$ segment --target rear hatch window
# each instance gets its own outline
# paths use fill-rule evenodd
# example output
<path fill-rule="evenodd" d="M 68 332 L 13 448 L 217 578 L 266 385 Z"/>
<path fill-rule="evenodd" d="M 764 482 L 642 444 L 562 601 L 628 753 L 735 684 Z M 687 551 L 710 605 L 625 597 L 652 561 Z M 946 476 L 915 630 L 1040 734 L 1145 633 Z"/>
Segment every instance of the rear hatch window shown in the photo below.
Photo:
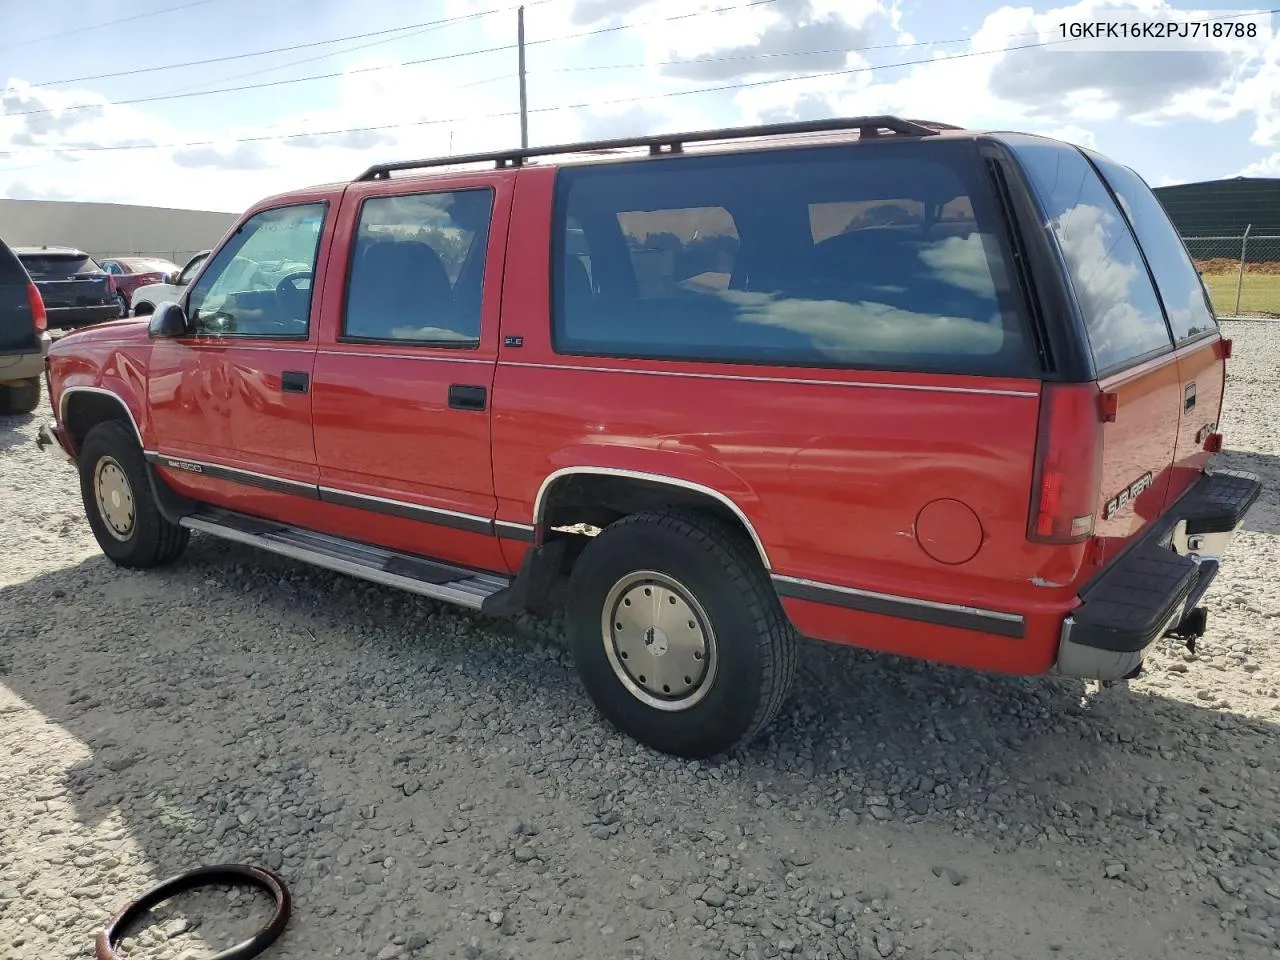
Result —
<path fill-rule="evenodd" d="M 1170 337 L 1161 307 L 1138 246 L 1122 213 L 1082 152 L 1062 144 L 1017 137 L 1016 151 L 1039 199 L 1050 231 L 1057 240 L 1086 329 L 1089 345 L 1100 377 L 1171 349 Z"/>
<path fill-rule="evenodd" d="M 101 267 L 88 257 L 82 256 L 52 255 L 37 255 L 25 254 L 20 258 L 28 271 L 35 280 L 51 280 L 72 279 L 84 275 L 97 275 L 103 273 Z"/>
<path fill-rule="evenodd" d="M 1216 331 L 1217 325 L 1207 292 L 1184 244 L 1159 201 L 1147 185 L 1134 171 L 1100 155 L 1090 152 L 1089 156 L 1113 190 L 1133 228 L 1154 278 L 1175 338 L 1180 344 Z"/>

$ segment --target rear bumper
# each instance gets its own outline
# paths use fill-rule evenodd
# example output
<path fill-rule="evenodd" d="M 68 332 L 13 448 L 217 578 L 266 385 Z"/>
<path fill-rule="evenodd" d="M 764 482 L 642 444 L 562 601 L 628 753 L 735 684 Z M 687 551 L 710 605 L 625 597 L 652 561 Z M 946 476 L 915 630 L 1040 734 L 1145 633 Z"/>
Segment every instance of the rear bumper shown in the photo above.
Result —
<path fill-rule="evenodd" d="M 1149 648 L 1181 623 L 1197 605 L 1219 571 L 1221 557 L 1242 526 L 1246 513 L 1261 493 L 1261 483 L 1254 475 L 1231 471 L 1204 475 L 1157 524 L 1093 579 L 1079 594 L 1080 603 L 1063 624 L 1055 672 L 1069 676 L 1108 681 L 1120 679 L 1132 673 L 1142 662 Z"/>
<path fill-rule="evenodd" d="M 118 300 L 113 300 L 108 304 L 89 306 L 59 307 L 50 307 L 46 309 L 49 327 L 62 327 L 95 324 L 120 319 L 121 312 Z"/>
<path fill-rule="evenodd" d="M 33 351 L 12 355 L 0 355 L 0 384 L 38 378 L 44 374 L 44 358 L 50 346 L 50 339 L 47 333 L 41 333 L 39 352 Z"/>

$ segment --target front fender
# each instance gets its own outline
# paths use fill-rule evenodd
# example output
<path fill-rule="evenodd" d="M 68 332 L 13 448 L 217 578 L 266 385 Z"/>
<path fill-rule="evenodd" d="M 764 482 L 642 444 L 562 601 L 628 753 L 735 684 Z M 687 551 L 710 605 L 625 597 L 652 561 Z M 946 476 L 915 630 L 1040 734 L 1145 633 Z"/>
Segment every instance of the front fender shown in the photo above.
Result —
<path fill-rule="evenodd" d="M 109 362 L 100 367 L 85 355 L 51 357 L 49 374 L 51 398 L 58 424 L 63 427 L 69 443 L 76 445 L 76 431 L 68 428 L 75 416 L 76 398 L 92 396 L 113 402 L 123 410 L 143 451 L 152 449 L 148 442 L 151 432 L 146 402 L 146 368 L 126 355 L 113 355 Z M 68 451 L 74 455 L 77 450 Z"/>

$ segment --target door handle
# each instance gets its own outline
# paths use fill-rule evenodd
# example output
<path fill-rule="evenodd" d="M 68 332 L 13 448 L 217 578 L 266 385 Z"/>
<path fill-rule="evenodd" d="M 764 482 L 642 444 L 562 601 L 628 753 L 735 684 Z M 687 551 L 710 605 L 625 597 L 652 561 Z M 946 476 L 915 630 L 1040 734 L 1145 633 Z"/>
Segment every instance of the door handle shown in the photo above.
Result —
<path fill-rule="evenodd" d="M 308 392 L 309 384 L 309 375 L 304 371 L 284 371 L 281 375 L 281 388 L 283 392 L 304 394 Z"/>
<path fill-rule="evenodd" d="M 449 386 L 448 397 L 448 404 L 450 408 L 464 410 L 482 411 L 486 408 L 487 390 L 484 386 L 454 384 Z"/>
<path fill-rule="evenodd" d="M 1196 395 L 1197 391 L 1196 382 L 1193 381 L 1185 385 L 1184 392 L 1184 411 L 1190 411 L 1196 406 Z"/>

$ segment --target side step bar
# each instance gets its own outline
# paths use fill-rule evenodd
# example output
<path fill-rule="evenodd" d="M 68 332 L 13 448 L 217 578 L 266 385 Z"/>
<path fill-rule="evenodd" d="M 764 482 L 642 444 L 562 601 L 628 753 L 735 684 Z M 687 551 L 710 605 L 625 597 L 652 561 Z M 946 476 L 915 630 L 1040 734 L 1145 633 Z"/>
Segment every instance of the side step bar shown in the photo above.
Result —
<path fill-rule="evenodd" d="M 350 540 L 203 505 L 179 520 L 180 524 L 192 530 L 255 547 L 324 568 L 476 610 L 486 606 L 486 601 L 511 586 L 510 578 L 463 568 Z"/>

